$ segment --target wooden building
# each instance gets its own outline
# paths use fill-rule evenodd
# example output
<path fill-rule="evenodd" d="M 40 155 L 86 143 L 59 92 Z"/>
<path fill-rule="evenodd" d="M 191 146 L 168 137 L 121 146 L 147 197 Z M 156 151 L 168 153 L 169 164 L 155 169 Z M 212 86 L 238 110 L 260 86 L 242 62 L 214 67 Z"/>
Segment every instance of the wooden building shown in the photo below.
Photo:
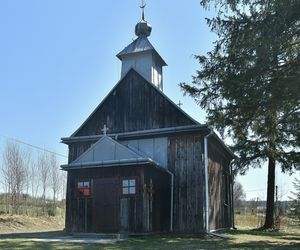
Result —
<path fill-rule="evenodd" d="M 143 18 L 136 26 L 137 39 L 116 56 L 122 61 L 121 79 L 82 125 L 70 137 L 62 138 L 62 142 L 69 146 L 69 162 L 61 168 L 67 172 L 66 221 L 66 230 L 70 232 L 92 232 L 111 233 L 115 232 L 134 233 L 160 232 L 196 233 L 221 228 L 232 227 L 232 180 L 230 163 L 234 155 L 207 125 L 200 124 L 189 116 L 163 93 L 162 67 L 167 65 L 148 40 L 152 28 Z"/>

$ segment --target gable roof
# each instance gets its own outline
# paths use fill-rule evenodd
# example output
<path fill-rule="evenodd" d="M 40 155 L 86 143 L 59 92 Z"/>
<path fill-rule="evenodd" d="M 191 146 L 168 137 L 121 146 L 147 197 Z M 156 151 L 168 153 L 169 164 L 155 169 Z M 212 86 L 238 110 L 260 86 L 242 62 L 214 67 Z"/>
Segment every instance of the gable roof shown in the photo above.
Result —
<path fill-rule="evenodd" d="M 101 129 L 105 123 L 109 129 L 109 133 L 116 133 L 142 130 L 163 128 L 190 125 L 199 125 L 199 123 L 188 115 L 172 101 L 161 91 L 149 82 L 133 69 L 131 69 L 114 87 L 79 128 L 70 137 L 100 135 L 102 134 Z"/>
<path fill-rule="evenodd" d="M 127 165 L 140 164 L 153 163 L 157 165 L 153 160 L 145 156 L 141 155 L 129 148 L 121 144 L 116 141 L 105 135 L 100 139 L 85 152 L 78 158 L 74 161 L 67 165 L 63 165 L 62 168 L 66 170 L 72 168 L 78 168 L 96 166 L 101 167 L 119 165 Z"/>
<path fill-rule="evenodd" d="M 161 61 L 163 66 L 167 66 L 167 64 L 166 63 L 155 49 L 148 39 L 147 37 L 139 37 L 136 39 L 130 44 L 126 47 L 119 53 L 118 52 L 117 56 L 121 61 L 123 57 L 130 54 L 138 53 L 142 52 L 151 51 L 155 53 Z"/>

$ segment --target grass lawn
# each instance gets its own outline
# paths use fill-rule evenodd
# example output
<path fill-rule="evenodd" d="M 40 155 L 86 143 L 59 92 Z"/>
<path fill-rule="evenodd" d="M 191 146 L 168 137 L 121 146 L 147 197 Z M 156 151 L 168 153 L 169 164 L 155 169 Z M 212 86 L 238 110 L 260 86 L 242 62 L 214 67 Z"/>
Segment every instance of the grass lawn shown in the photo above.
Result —
<path fill-rule="evenodd" d="M 175 236 L 169 235 L 153 236 L 134 238 L 130 238 L 124 241 L 112 244 L 90 244 L 68 243 L 55 243 L 31 242 L 27 237 L 31 236 L 27 234 L 22 234 L 10 235 L 10 238 L 0 240 L 0 249 L 71 249 L 86 249 L 90 250 L 99 249 L 115 250 L 120 249 L 124 250 L 135 249 L 143 250 L 162 249 L 233 249 L 300 249 L 300 233 L 274 232 L 259 232 L 243 230 L 231 230 L 223 232 L 228 236 L 233 237 L 227 240 L 219 238 L 206 236 L 202 237 Z M 63 233 L 56 232 L 47 234 L 49 238 L 61 235 Z M 37 237 L 40 235 L 36 234 L 32 237 Z"/>
<path fill-rule="evenodd" d="M 281 232 L 260 232 L 248 230 L 257 227 L 258 218 L 253 215 L 240 215 L 236 216 L 236 225 L 243 230 L 232 230 L 224 231 L 224 234 L 231 238 L 227 240 L 220 238 L 206 236 L 198 237 L 194 236 L 172 235 L 166 235 L 132 238 L 112 244 L 95 244 L 44 242 L 33 242 L 29 238 L 47 238 L 51 239 L 66 235 L 60 230 L 64 227 L 63 219 L 59 218 L 43 217 L 32 218 L 25 216 L 14 216 L 0 215 L 0 250 L 5 249 L 49 249 L 53 250 L 58 249 L 77 250 L 85 249 L 89 250 L 100 249 L 115 250 L 119 249 L 124 250 L 139 249 L 137 250 L 169 249 L 173 250 L 180 249 L 245 249 L 300 249 L 300 231 L 299 227 L 291 227 L 290 223 L 284 222 Z M 6 236 L 5 233 L 11 233 Z"/>

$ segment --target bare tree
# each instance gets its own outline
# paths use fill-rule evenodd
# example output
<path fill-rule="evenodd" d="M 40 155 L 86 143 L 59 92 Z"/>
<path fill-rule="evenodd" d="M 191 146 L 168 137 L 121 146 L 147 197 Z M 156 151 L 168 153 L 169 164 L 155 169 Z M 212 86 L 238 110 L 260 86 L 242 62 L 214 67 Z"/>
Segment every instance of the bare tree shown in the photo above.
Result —
<path fill-rule="evenodd" d="M 12 208 L 11 213 L 14 214 L 19 213 L 19 209 L 21 201 L 25 180 L 24 156 L 24 151 L 19 147 L 17 143 L 9 141 L 7 141 L 3 153 L 3 161 L 2 172 L 4 181 L 5 189 L 6 187 L 8 197 L 7 202 L 7 210 L 9 213 L 9 203 Z"/>
<path fill-rule="evenodd" d="M 61 204 L 63 209 L 66 209 L 66 197 L 67 181 L 67 175 L 65 171 L 61 171 L 60 175 L 61 183 L 61 202 L 62 200 Z"/>
<path fill-rule="evenodd" d="M 246 195 L 241 184 L 242 183 L 240 183 L 236 181 L 235 180 L 233 187 L 233 195 L 234 203 L 235 207 L 240 207 L 241 205 L 241 203 L 244 199 L 245 201 Z"/>
<path fill-rule="evenodd" d="M 62 171 L 60 177 L 61 175 L 61 184 L 62 182 L 61 187 L 62 185 L 61 194 L 61 198 L 62 200 L 65 199 L 66 195 L 67 183 L 67 175 L 65 171 Z"/>
<path fill-rule="evenodd" d="M 24 171 L 24 185 L 25 193 L 28 194 L 29 194 L 30 182 L 31 182 L 30 179 L 29 171 L 32 159 L 31 158 L 31 151 L 29 150 L 25 152 L 24 153 L 23 157 Z"/>
<path fill-rule="evenodd" d="M 45 210 L 46 200 L 46 196 L 47 188 L 49 181 L 49 164 L 49 156 L 45 153 L 44 153 L 40 155 L 39 154 L 37 166 L 39 177 L 41 182 L 42 190 L 42 195 L 43 207 Z"/>
<path fill-rule="evenodd" d="M 27 216 L 28 214 L 28 207 L 29 197 L 29 193 L 31 182 L 31 176 L 30 171 L 32 163 L 32 159 L 31 157 L 32 153 L 29 149 L 25 152 L 24 150 L 24 156 L 23 160 L 24 164 L 24 186 L 25 194 L 23 194 L 23 196 L 25 200 L 25 209 Z"/>
<path fill-rule="evenodd" d="M 54 206 L 56 201 L 59 190 L 60 192 L 61 186 L 61 182 L 59 166 L 57 160 L 56 156 L 53 154 L 52 153 L 50 160 L 50 170 L 51 174 L 50 185 L 51 188 L 53 193 L 53 198 Z"/>
<path fill-rule="evenodd" d="M 1 172 L 2 170 L 1 181 L 2 185 L 5 192 L 5 205 L 6 213 L 10 213 L 10 195 L 12 182 L 11 171 L 7 163 L 10 160 L 6 159 L 7 157 L 6 148 L 5 151 L 4 150 L 2 156 L 3 160 L 2 167 Z"/>
<path fill-rule="evenodd" d="M 37 198 L 40 185 L 39 171 L 38 167 L 38 163 L 32 161 L 30 166 L 29 173 L 31 181 L 31 195 L 33 198 Z"/>

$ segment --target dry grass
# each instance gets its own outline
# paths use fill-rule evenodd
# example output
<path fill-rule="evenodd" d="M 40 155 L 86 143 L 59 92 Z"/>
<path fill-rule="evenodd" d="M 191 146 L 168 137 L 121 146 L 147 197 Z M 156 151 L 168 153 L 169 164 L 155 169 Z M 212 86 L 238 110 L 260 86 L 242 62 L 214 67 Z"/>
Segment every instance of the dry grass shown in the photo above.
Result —
<path fill-rule="evenodd" d="M 64 227 L 64 219 L 61 217 L 32 217 L 21 215 L 13 215 L 15 216 L 7 215 L 0 215 L 0 232 L 1 234 L 6 233 L 13 233 L 32 232 L 36 232 L 53 231 L 62 230 Z"/>
<path fill-rule="evenodd" d="M 262 226 L 265 218 L 260 214 L 254 214 L 249 213 L 245 214 L 235 214 L 235 225 L 238 229 L 249 230 L 258 228 Z M 294 220 L 285 216 L 281 216 L 283 217 L 280 217 L 279 226 L 279 231 L 286 232 L 300 232 L 300 228 Z"/>
<path fill-rule="evenodd" d="M 231 230 L 226 233 L 234 237 L 234 238 L 230 240 L 234 245 L 239 246 L 245 246 L 246 249 L 300 249 L 300 236 L 299 232 L 268 232 L 248 230 Z M 237 249 L 241 249 L 238 246 Z"/>
<path fill-rule="evenodd" d="M 262 226 L 262 225 L 264 218 L 264 217 L 259 214 L 252 214 L 249 213 L 245 214 L 235 214 L 235 225 L 237 228 L 246 229 L 253 229 Z"/>

